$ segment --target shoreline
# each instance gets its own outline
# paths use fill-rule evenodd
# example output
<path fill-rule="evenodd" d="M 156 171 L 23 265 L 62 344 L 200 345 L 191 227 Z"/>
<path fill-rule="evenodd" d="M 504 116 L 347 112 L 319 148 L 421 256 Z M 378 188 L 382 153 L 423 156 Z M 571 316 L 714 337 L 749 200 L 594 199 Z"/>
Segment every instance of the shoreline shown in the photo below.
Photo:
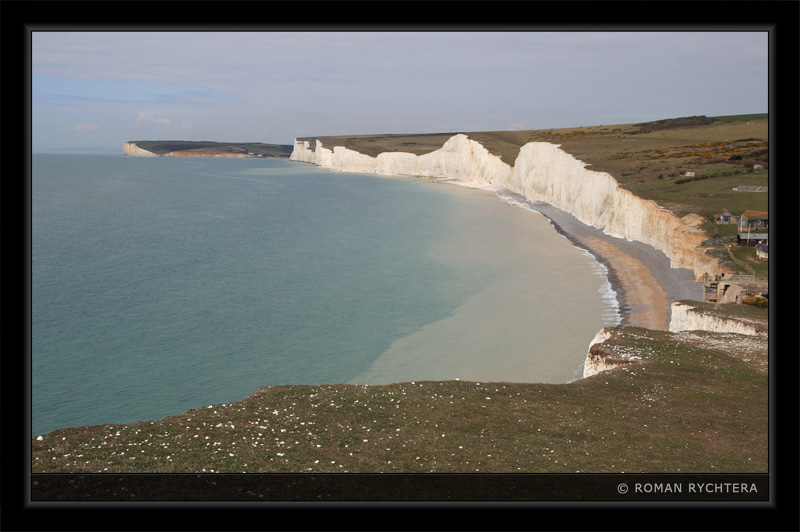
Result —
<path fill-rule="evenodd" d="M 584 248 L 608 268 L 609 281 L 617 294 L 622 318 L 621 325 L 640 327 L 657 330 L 668 330 L 672 302 L 688 299 L 703 301 L 703 285 L 695 280 L 694 272 L 687 268 L 672 268 L 669 259 L 665 254 L 646 244 L 607 235 L 597 228 L 584 224 L 568 213 L 557 209 L 548 204 L 534 204 L 532 207 L 550 220 L 556 229 L 578 246 Z"/>
<path fill-rule="evenodd" d="M 591 254 L 606 270 L 607 279 L 616 296 L 621 326 L 641 327 L 656 330 L 668 330 L 672 302 L 685 299 L 703 301 L 703 285 L 695 280 L 693 271 L 687 268 L 672 268 L 669 259 L 665 254 L 646 244 L 607 235 L 600 229 L 585 224 L 569 213 L 544 202 L 533 201 L 517 193 L 492 187 L 484 187 L 455 179 L 439 180 L 461 186 L 492 191 L 502 200 L 511 206 L 532 211 L 544 216 L 559 234 L 565 237 L 575 246 Z"/>
<path fill-rule="evenodd" d="M 523 195 L 504 188 L 465 181 L 457 178 L 441 178 L 403 174 L 374 173 L 378 176 L 411 179 L 425 179 L 435 183 L 448 184 L 492 192 L 502 201 L 513 207 L 526 209 L 545 217 L 559 234 L 565 237 L 575 246 L 591 254 L 598 263 L 605 267 L 607 279 L 616 297 L 621 326 L 641 327 L 654 330 L 668 331 L 672 303 L 679 300 L 703 300 L 703 284 L 695 280 L 694 272 L 687 268 L 673 268 L 668 257 L 662 252 L 642 242 L 628 240 L 606 234 L 600 229 L 583 223 L 570 213 L 557 208 L 543 201 L 531 200 Z"/>

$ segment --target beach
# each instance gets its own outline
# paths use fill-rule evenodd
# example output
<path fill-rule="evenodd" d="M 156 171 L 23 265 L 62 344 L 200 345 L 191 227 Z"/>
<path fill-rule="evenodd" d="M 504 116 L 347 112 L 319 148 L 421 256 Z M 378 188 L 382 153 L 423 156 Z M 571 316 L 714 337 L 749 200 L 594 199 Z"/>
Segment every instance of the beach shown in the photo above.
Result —
<path fill-rule="evenodd" d="M 617 297 L 621 319 L 620 325 L 646 328 L 656 330 L 669 330 L 671 304 L 681 299 L 703 301 L 703 284 L 695 280 L 694 272 L 687 268 L 672 268 L 668 257 L 662 252 L 646 244 L 607 235 L 601 229 L 585 224 L 569 213 L 544 202 L 530 200 L 521 194 L 451 178 L 440 181 L 465 187 L 492 191 L 509 204 L 537 212 L 547 218 L 556 230 L 575 245 L 587 251 L 607 268 L 609 282 Z"/>
<path fill-rule="evenodd" d="M 656 330 L 668 330 L 671 304 L 680 299 L 703 301 L 703 284 L 695 280 L 694 272 L 687 268 L 672 268 L 668 257 L 662 252 L 646 244 L 607 235 L 601 229 L 585 224 L 569 213 L 544 202 L 531 200 L 510 190 L 478 185 L 455 179 L 443 179 L 449 183 L 466 187 L 493 191 L 507 203 L 539 213 L 548 219 L 556 230 L 574 244 L 590 253 L 607 268 L 609 282 L 617 296 L 621 319 L 620 325 L 646 328 Z"/>
<path fill-rule="evenodd" d="M 446 179 L 449 183 L 474 188 L 493 190 L 501 198 L 509 204 L 537 212 L 547 218 L 556 230 L 574 244 L 590 253 L 607 268 L 609 281 L 617 297 L 621 319 L 620 325 L 646 328 L 656 330 L 669 330 L 671 303 L 685 299 L 703 301 L 703 285 L 695 280 L 694 272 L 686 268 L 672 268 L 668 257 L 662 252 L 646 244 L 607 235 L 602 230 L 579 221 L 576 217 L 545 202 L 530 200 L 524 196 L 506 189 L 478 186 L 455 179 Z"/>
<path fill-rule="evenodd" d="M 458 269 L 459 264 L 481 264 L 480 271 L 492 271 L 496 264 L 515 264 L 512 270 L 505 270 L 500 281 L 490 283 L 454 310 L 449 317 L 427 325 L 417 332 L 395 341 L 368 370 L 353 380 L 352 384 L 379 384 L 413 379 L 428 380 L 462 379 L 513 382 L 568 382 L 575 378 L 571 362 L 581 371 L 591 338 L 604 327 L 619 325 L 669 331 L 671 304 L 679 299 L 703 300 L 703 284 L 695 281 L 694 271 L 684 268 L 672 268 L 665 254 L 646 244 L 610 236 L 547 203 L 532 201 L 508 190 L 468 183 L 457 179 L 423 178 L 430 182 L 467 188 L 489 194 L 462 195 L 463 208 L 475 214 L 474 220 L 449 229 L 448 237 L 439 244 L 439 251 L 449 265 Z M 607 280 L 608 296 L 615 299 L 613 321 L 609 321 L 608 311 L 596 306 L 596 294 L 584 292 L 586 276 L 591 274 L 563 256 L 562 237 L 564 246 L 578 248 L 602 266 L 602 276 Z M 553 281 L 546 291 L 555 292 L 566 301 L 582 301 L 581 309 L 565 314 L 556 310 L 542 316 L 539 301 L 543 278 Z M 542 265 L 549 263 L 545 256 L 560 259 L 558 274 Z M 582 336 L 594 316 L 599 318 L 586 341 Z M 487 352 L 504 353 L 503 364 L 485 356 Z M 545 223 L 556 229 L 550 237 L 544 233 Z M 413 176 L 390 175 L 394 178 L 419 179 Z M 519 211 L 520 215 L 502 212 L 508 208 Z M 537 329 L 532 329 L 531 316 L 536 316 Z M 552 352 L 561 352 L 563 356 L 551 357 Z M 563 329 L 564 322 L 572 324 L 572 328 Z"/>
<path fill-rule="evenodd" d="M 695 281 L 693 270 L 683 268 L 672 268 L 666 255 L 652 247 L 645 244 L 606 235 L 601 230 L 582 223 L 570 214 L 545 203 L 531 203 L 531 207 L 549 219 L 557 230 L 576 245 L 585 249 L 609 269 L 609 281 L 617 294 L 622 318 L 621 325 L 642 327 L 657 330 L 668 330 L 671 304 L 678 300 L 687 299 L 703 301 L 703 284 Z"/>

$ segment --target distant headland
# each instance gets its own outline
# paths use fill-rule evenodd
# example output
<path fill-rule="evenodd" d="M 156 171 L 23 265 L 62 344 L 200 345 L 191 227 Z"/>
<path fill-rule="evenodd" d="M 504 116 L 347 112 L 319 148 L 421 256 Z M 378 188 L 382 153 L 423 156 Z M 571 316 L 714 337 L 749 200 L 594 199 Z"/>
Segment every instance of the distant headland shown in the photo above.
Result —
<path fill-rule="evenodd" d="M 159 141 L 130 141 L 125 143 L 123 149 L 124 155 L 143 157 L 195 157 L 260 158 L 289 158 L 294 146 L 262 143 L 231 143 L 203 141 L 161 140 Z"/>

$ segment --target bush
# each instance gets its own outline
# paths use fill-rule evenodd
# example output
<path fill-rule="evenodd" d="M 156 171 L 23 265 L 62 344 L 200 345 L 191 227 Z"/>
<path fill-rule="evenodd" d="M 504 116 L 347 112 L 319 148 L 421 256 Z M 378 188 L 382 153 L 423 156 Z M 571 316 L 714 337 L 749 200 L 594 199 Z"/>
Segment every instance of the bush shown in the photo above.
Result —
<path fill-rule="evenodd" d="M 768 308 L 768 301 L 766 298 L 758 296 L 753 296 L 747 298 L 743 300 L 743 303 L 761 308 Z"/>

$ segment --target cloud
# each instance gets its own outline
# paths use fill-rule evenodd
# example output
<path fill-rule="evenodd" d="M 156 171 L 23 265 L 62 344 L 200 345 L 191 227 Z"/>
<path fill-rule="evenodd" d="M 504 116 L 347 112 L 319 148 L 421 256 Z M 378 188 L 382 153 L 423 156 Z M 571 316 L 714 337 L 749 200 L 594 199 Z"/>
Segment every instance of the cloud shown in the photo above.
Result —
<path fill-rule="evenodd" d="M 72 131 L 78 132 L 93 131 L 101 128 L 100 124 L 87 123 L 85 124 L 77 124 L 73 126 Z"/>
<path fill-rule="evenodd" d="M 743 31 L 655 32 L 514 31 L 372 32 L 367 31 L 119 32 L 34 32 L 32 44 L 32 99 L 37 144 L 57 126 L 69 129 L 79 122 L 103 124 L 96 137 L 123 143 L 136 127 L 138 136 L 181 132 L 183 138 L 228 140 L 239 137 L 286 144 L 302 130 L 310 134 L 473 131 L 531 129 L 636 122 L 693 114 L 720 115 L 767 111 L 768 33 Z M 85 132 L 69 142 L 86 142 Z"/>
<path fill-rule="evenodd" d="M 170 126 L 170 122 L 168 118 L 157 118 L 152 114 L 148 112 L 139 112 L 137 120 L 140 123 L 154 123 L 166 126 Z"/>
<path fill-rule="evenodd" d="M 130 81 L 103 79 L 78 79 L 44 75 L 33 75 L 32 80 L 32 92 L 34 99 L 47 99 L 73 101 L 138 102 L 163 103 L 186 102 L 229 101 L 234 99 L 230 94 L 209 89 L 203 86 L 195 86 L 176 83 L 163 83 L 144 81 Z"/>
<path fill-rule="evenodd" d="M 137 116 L 137 123 L 140 124 L 149 125 L 153 124 L 168 129 L 178 131 L 191 131 L 193 128 L 191 124 L 186 122 L 176 123 L 171 122 L 169 118 L 163 117 L 158 117 L 149 112 L 139 112 Z"/>

